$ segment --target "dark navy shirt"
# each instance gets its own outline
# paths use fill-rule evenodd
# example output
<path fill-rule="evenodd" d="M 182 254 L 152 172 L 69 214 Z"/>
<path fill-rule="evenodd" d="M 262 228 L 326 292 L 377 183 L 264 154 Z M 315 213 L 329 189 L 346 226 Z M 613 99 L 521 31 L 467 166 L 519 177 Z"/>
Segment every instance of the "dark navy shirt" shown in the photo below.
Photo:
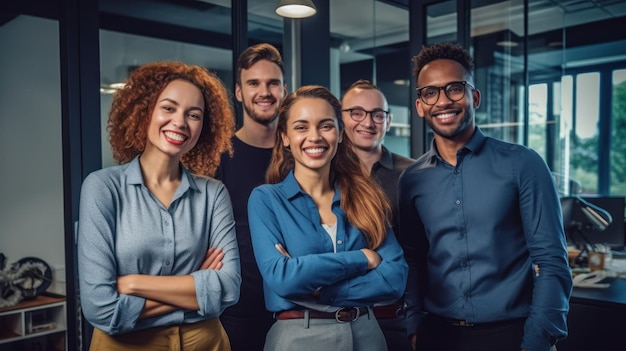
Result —
<path fill-rule="evenodd" d="M 552 176 L 543 159 L 535 152 L 521 145 L 508 143 L 487 137 L 477 128 L 471 140 L 457 152 L 457 167 L 446 162 L 439 156 L 435 145 L 403 173 L 399 180 L 400 235 L 405 248 L 410 269 L 406 298 L 409 306 L 408 321 L 409 333 L 414 333 L 422 315 L 426 312 L 449 318 L 481 323 L 527 317 L 522 347 L 532 350 L 546 350 L 567 333 L 566 319 L 572 284 L 571 272 L 569 268 L 560 202 Z M 540 265 L 540 274 L 535 276 L 532 264 Z"/>

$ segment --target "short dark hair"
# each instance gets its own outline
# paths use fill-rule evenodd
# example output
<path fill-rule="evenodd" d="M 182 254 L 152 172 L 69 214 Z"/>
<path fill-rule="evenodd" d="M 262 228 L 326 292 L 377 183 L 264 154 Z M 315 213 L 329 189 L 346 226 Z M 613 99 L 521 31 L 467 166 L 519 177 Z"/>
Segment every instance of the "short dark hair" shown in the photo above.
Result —
<path fill-rule="evenodd" d="M 270 61 L 278 66 L 284 76 L 285 72 L 281 55 L 277 48 L 270 44 L 266 43 L 260 43 L 246 48 L 240 55 L 238 59 L 236 71 L 237 72 L 236 79 L 236 84 L 241 85 L 241 71 L 244 69 L 248 69 L 253 65 L 259 61 L 264 60 Z"/>
<path fill-rule="evenodd" d="M 439 59 L 448 59 L 456 61 L 463 66 L 469 75 L 471 75 L 474 68 L 473 60 L 468 51 L 463 48 L 460 44 L 454 43 L 447 43 L 436 43 L 430 46 L 424 46 L 417 56 L 413 56 L 412 61 L 414 64 L 413 75 L 416 82 L 420 73 L 424 66 L 433 61 Z"/>

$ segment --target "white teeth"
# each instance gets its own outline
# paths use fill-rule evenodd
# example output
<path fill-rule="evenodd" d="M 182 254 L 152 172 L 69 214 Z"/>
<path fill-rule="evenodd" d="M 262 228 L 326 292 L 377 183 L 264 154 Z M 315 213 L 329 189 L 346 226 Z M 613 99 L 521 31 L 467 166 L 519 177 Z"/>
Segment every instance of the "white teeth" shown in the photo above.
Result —
<path fill-rule="evenodd" d="M 377 134 L 375 132 L 367 131 L 358 131 L 358 133 L 363 134 L 368 134 L 373 135 Z"/>
<path fill-rule="evenodd" d="M 436 116 L 436 118 L 451 118 L 455 116 L 457 114 L 453 113 L 447 113 L 445 114 L 441 114 Z"/>
<path fill-rule="evenodd" d="M 170 132 L 165 132 L 165 134 L 167 137 L 176 141 L 181 141 L 181 142 L 186 140 L 186 137 L 182 135 L 176 133 Z"/>
<path fill-rule="evenodd" d="M 325 151 L 325 148 L 308 148 L 310 149 L 306 149 L 306 152 L 312 154 L 321 153 Z"/>

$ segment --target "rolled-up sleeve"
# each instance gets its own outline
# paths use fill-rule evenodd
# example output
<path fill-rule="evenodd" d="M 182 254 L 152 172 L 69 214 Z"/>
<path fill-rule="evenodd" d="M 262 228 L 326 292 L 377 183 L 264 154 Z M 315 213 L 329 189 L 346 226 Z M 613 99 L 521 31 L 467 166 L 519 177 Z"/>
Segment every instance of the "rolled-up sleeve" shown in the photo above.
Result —
<path fill-rule="evenodd" d="M 110 334 L 116 334 L 132 330 L 135 326 L 145 303 L 145 299 L 139 297 L 119 294 L 116 289 L 117 269 L 117 264 L 114 252 L 115 248 L 115 218 L 117 209 L 115 189 L 95 174 L 91 174 L 85 179 L 81 190 L 77 245 L 80 297 L 81 305 L 84 316 L 93 326 Z"/>
<path fill-rule="evenodd" d="M 210 247 L 219 248 L 223 251 L 224 256 L 222 260 L 223 266 L 220 270 L 200 270 L 192 273 L 194 280 L 200 315 L 212 317 L 219 316 L 225 308 L 235 304 L 239 299 L 241 279 L 239 255 L 236 238 L 234 220 L 230 198 L 225 187 L 221 183 L 217 191 L 217 195 L 213 197 L 214 201 L 211 213 L 206 214 L 210 219 Z"/>

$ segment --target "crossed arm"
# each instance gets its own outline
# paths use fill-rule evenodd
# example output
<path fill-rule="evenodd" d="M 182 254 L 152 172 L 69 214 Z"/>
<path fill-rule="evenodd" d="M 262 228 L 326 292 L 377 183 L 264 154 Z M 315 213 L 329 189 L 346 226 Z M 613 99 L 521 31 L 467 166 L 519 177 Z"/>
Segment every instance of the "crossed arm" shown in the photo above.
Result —
<path fill-rule="evenodd" d="M 196 297 L 196 293 L 193 276 L 189 275 L 179 276 L 160 276 L 137 274 L 132 274 L 118 277 L 116 288 L 118 293 L 122 294 L 138 296 L 142 297 L 146 299 L 140 318 L 147 318 L 152 317 L 180 309 L 193 310 L 199 309 L 199 305 Z M 210 248 L 207 252 L 203 261 L 198 270 L 217 270 L 222 269 L 224 254 L 220 248 Z"/>

